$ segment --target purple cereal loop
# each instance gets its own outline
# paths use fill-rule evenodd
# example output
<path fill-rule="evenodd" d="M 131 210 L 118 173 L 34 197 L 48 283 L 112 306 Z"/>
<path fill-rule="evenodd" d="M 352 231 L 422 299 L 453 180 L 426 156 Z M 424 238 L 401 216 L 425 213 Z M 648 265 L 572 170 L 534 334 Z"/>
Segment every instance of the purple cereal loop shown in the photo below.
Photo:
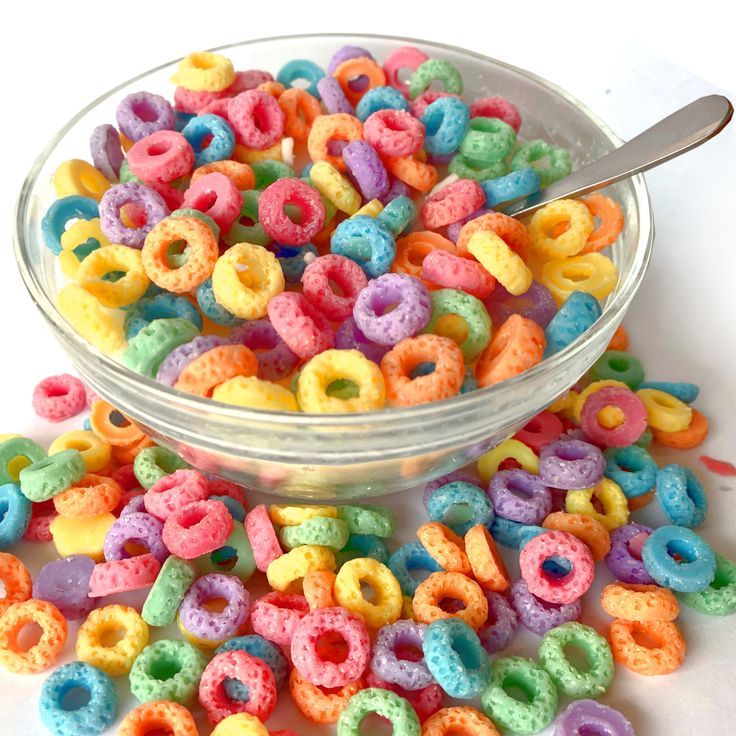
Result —
<path fill-rule="evenodd" d="M 420 690 L 434 683 L 435 679 L 429 671 L 423 658 L 417 662 L 399 658 L 395 650 L 398 645 L 410 645 L 422 650 L 427 626 L 408 620 L 399 620 L 392 624 L 384 625 L 379 631 L 373 646 L 373 651 L 370 667 L 374 674 L 386 681 L 398 685 L 406 690 L 413 691 Z"/>
<path fill-rule="evenodd" d="M 514 637 L 518 628 L 519 619 L 517 614 L 506 597 L 499 593 L 490 591 L 483 591 L 488 603 L 488 617 L 486 622 L 477 632 L 482 645 L 490 655 L 499 652 L 508 646 Z"/>
<path fill-rule="evenodd" d="M 120 517 L 134 513 L 145 512 L 144 494 L 142 494 L 131 499 L 123 508 L 120 513 Z"/>
<path fill-rule="evenodd" d="M 456 222 L 447 225 L 446 230 L 447 238 L 451 240 L 453 243 L 457 243 L 460 231 L 464 225 L 468 222 L 492 211 L 492 210 L 481 208 L 462 218 Z"/>
<path fill-rule="evenodd" d="M 103 233 L 111 243 L 126 245 L 130 247 L 141 249 L 148 234 L 159 221 L 163 219 L 169 214 L 169 210 L 163 198 L 155 191 L 141 184 L 133 182 L 114 185 L 104 193 L 99 204 L 100 227 Z M 146 214 L 146 223 L 138 228 L 129 228 L 122 223 L 120 213 L 122 206 L 133 204 L 144 209 Z"/>
<path fill-rule="evenodd" d="M 498 283 L 493 293 L 484 303 L 494 324 L 498 325 L 503 324 L 512 314 L 518 314 L 537 323 L 541 328 L 546 328 L 557 312 L 557 306 L 551 293 L 545 286 L 534 279 L 529 289 L 523 295 L 513 296 L 502 286 Z"/>
<path fill-rule="evenodd" d="M 195 359 L 206 352 L 216 347 L 231 344 L 229 339 L 213 335 L 198 336 L 189 342 L 178 347 L 168 354 L 157 371 L 156 380 L 166 385 L 173 387 L 182 371 Z"/>
<path fill-rule="evenodd" d="M 380 200 L 384 206 L 388 205 L 393 200 L 401 196 L 411 197 L 411 191 L 409 186 L 402 181 L 394 177 L 389 176 L 390 187 L 388 191 Z"/>
<path fill-rule="evenodd" d="M 332 75 L 337 68 L 344 62 L 354 58 L 368 58 L 374 61 L 374 58 L 370 52 L 361 47 L 349 45 L 346 45 L 341 47 L 333 54 L 328 63 L 327 68 L 327 75 Z"/>
<path fill-rule="evenodd" d="M 237 577 L 218 573 L 210 573 L 202 576 L 192 584 L 183 598 L 178 611 L 179 620 L 186 631 L 200 638 L 215 641 L 227 639 L 235 635 L 240 627 L 248 618 L 250 611 L 250 594 Z M 220 597 L 227 601 L 226 607 L 220 612 L 212 612 L 203 608 L 203 603 Z"/>
<path fill-rule="evenodd" d="M 539 525 L 551 511 L 552 505 L 551 493 L 538 476 L 521 469 L 511 469 L 497 472 L 490 481 L 488 492 L 494 507 L 494 512 L 505 518 L 527 525 Z M 519 497 L 514 491 L 522 492 L 526 498 Z"/>
<path fill-rule="evenodd" d="M 353 316 L 359 329 L 372 341 L 385 345 L 394 345 L 404 338 L 416 335 L 428 324 L 432 310 L 431 298 L 426 287 L 421 281 L 405 274 L 386 273 L 373 280 L 360 292 L 353 311 Z M 393 304 L 397 305 L 393 311 L 383 314 L 384 310 Z"/>
<path fill-rule="evenodd" d="M 441 487 L 449 483 L 459 481 L 469 483 L 474 485 L 478 485 L 479 477 L 474 473 L 467 469 L 460 469 L 444 475 L 428 483 L 425 487 L 423 493 L 423 503 L 426 508 L 432 494 Z"/>
<path fill-rule="evenodd" d="M 650 535 L 654 529 L 647 526 L 632 522 L 617 528 L 610 533 L 611 548 L 604 558 L 605 565 L 617 579 L 625 583 L 648 585 L 656 584 L 646 569 L 643 562 L 631 553 L 629 546 L 630 540 L 640 534 Z"/>
<path fill-rule="evenodd" d="M 111 124 L 103 124 L 96 127 L 93 131 L 90 138 L 90 153 L 94 165 L 108 180 L 113 181 L 118 178 L 121 165 L 125 158 L 122 149 L 118 132 Z"/>
<path fill-rule="evenodd" d="M 143 546 L 162 563 L 168 558 L 170 553 L 162 540 L 163 522 L 148 513 L 142 512 L 134 512 L 121 516 L 112 524 L 105 537 L 103 545 L 104 556 L 107 562 L 131 558 L 131 554 L 126 551 L 125 545 L 130 542 Z"/>
<path fill-rule="evenodd" d="M 363 353 L 368 359 L 380 365 L 382 357 L 389 351 L 389 346 L 380 345 L 369 340 L 358 327 L 353 317 L 349 317 L 341 325 L 336 332 L 334 342 L 337 349 L 345 350 L 356 349 Z"/>
<path fill-rule="evenodd" d="M 328 75 L 321 78 L 317 83 L 317 89 L 328 114 L 345 113 L 345 114 L 354 115 L 354 109 L 347 99 L 339 83 L 334 77 Z"/>
<path fill-rule="evenodd" d="M 52 561 L 43 566 L 33 581 L 32 595 L 34 599 L 44 600 L 55 605 L 66 619 L 73 620 L 85 618 L 95 606 L 95 599 L 88 597 L 90 577 L 95 566 L 94 560 L 84 555 L 73 555 Z"/>
<path fill-rule="evenodd" d="M 528 629 L 541 637 L 548 631 L 567 622 L 579 620 L 582 612 L 581 599 L 565 604 L 557 604 L 549 603 L 538 598 L 529 591 L 526 581 L 521 578 L 513 584 L 511 591 L 512 602 L 522 624 Z"/>
<path fill-rule="evenodd" d="M 248 320 L 230 332 L 229 339 L 233 344 L 243 344 L 254 352 L 259 365 L 258 374 L 259 379 L 275 382 L 290 377 L 300 362 L 299 357 L 294 354 L 278 334 L 268 319 Z"/>
<path fill-rule="evenodd" d="M 350 143 L 343 148 L 342 157 L 349 172 L 365 200 L 379 199 L 387 194 L 390 185 L 387 171 L 376 151 L 371 144 L 363 140 L 357 140 Z"/>
<path fill-rule="evenodd" d="M 539 475 L 545 485 L 566 490 L 585 489 L 592 488 L 598 484 L 603 477 L 606 464 L 605 458 L 599 448 L 589 443 L 578 440 L 570 440 L 564 442 L 556 441 L 545 446 L 541 451 L 539 457 Z"/>
<path fill-rule="evenodd" d="M 631 723 L 618 711 L 606 705 L 592 700 L 586 699 L 574 701 L 563 711 L 557 717 L 553 736 L 617 736 L 635 736 L 635 732 Z"/>
<path fill-rule="evenodd" d="M 136 142 L 155 132 L 162 130 L 175 130 L 175 116 L 173 107 L 164 97 L 144 91 L 127 95 L 120 102 L 116 111 L 116 119 L 119 129 L 129 140 Z"/>

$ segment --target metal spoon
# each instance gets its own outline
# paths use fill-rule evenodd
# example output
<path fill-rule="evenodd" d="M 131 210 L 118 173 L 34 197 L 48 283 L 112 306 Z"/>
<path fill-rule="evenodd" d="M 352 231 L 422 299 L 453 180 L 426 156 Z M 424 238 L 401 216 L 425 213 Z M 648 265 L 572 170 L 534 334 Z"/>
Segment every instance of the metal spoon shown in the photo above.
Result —
<path fill-rule="evenodd" d="M 673 113 L 613 151 L 556 182 L 528 198 L 521 198 L 498 205 L 495 209 L 516 217 L 530 214 L 552 201 L 563 198 L 575 198 L 650 169 L 698 146 L 715 136 L 726 126 L 733 116 L 734 108 L 726 97 L 719 95 L 710 95 L 698 99 Z"/>

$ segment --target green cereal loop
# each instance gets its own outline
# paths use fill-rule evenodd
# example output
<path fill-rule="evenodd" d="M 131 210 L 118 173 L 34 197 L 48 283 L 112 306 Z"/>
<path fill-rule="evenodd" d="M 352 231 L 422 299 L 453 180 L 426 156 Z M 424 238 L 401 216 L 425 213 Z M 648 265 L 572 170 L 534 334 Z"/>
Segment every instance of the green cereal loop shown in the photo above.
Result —
<path fill-rule="evenodd" d="M 325 207 L 325 224 L 329 223 L 336 214 L 337 213 L 337 209 L 336 205 L 317 189 L 309 176 L 301 177 L 301 180 L 316 190 L 319 194 Z"/>
<path fill-rule="evenodd" d="M 161 446 L 146 447 L 139 452 L 134 461 L 134 473 L 138 481 L 144 489 L 148 490 L 161 478 L 178 470 L 189 468 L 189 465 L 176 454 Z"/>
<path fill-rule="evenodd" d="M 614 664 L 612 654 L 607 640 L 591 627 L 577 622 L 570 622 L 557 627 L 549 631 L 543 636 L 538 652 L 540 664 L 549 674 L 560 692 L 573 698 L 598 698 L 607 690 L 614 678 Z M 588 670 L 581 671 L 567 659 L 564 649 L 569 644 L 577 646 L 584 652 L 588 665 Z"/>
<path fill-rule="evenodd" d="M 137 183 L 143 185 L 144 183 L 142 180 L 133 174 L 130 168 L 127 158 L 124 158 L 121 164 L 119 172 L 119 181 L 121 184 L 131 182 Z"/>
<path fill-rule="evenodd" d="M 190 341 L 199 334 L 198 328 L 187 319 L 178 318 L 157 319 L 152 321 L 142 329 L 128 342 L 128 346 L 123 354 L 123 363 L 129 368 L 150 378 L 154 378 L 161 363 L 168 354 L 177 347 Z"/>
<path fill-rule="evenodd" d="M 714 580 L 703 591 L 687 593 L 679 593 L 678 597 L 680 601 L 702 613 L 714 616 L 722 616 L 730 614 L 736 611 L 736 563 L 721 555 L 716 553 L 716 570 Z"/>
<path fill-rule="evenodd" d="M 463 84 L 461 76 L 457 69 L 447 61 L 436 59 L 428 59 L 419 66 L 409 80 L 409 96 L 412 100 L 429 88 L 434 80 L 443 82 L 443 91 L 450 94 L 461 95 L 463 91 Z"/>
<path fill-rule="evenodd" d="M 393 511 L 381 505 L 365 505 L 342 505 L 338 507 L 338 518 L 344 521 L 347 525 L 351 534 L 370 535 L 385 538 L 395 534 L 396 522 Z"/>
<path fill-rule="evenodd" d="M 521 145 L 513 155 L 510 168 L 513 172 L 525 168 L 533 168 L 540 177 L 540 186 L 543 188 L 564 177 L 570 173 L 572 166 L 570 153 L 565 149 L 553 146 L 544 140 L 536 139 Z M 547 157 L 549 165 L 545 167 L 534 166 L 534 162 Z"/>
<path fill-rule="evenodd" d="M 470 179 L 477 181 L 482 181 L 497 178 L 503 176 L 507 173 L 507 167 L 505 161 L 498 161 L 481 168 L 475 168 L 471 164 L 462 154 L 457 154 L 452 159 L 448 168 L 449 173 L 454 174 L 461 178 Z"/>
<path fill-rule="evenodd" d="M 532 660 L 521 657 L 510 657 L 495 660 L 492 665 L 493 673 L 490 683 L 481 696 L 482 710 L 496 725 L 521 736 L 537 733 L 552 723 L 556 715 L 558 706 L 558 695 L 555 685 L 547 672 Z M 506 692 L 506 687 L 516 687 L 522 690 L 529 699 L 528 703 L 516 699 Z"/>
<path fill-rule="evenodd" d="M 175 619 L 178 608 L 186 592 L 198 575 L 194 565 L 190 562 L 179 558 L 174 555 L 170 555 L 163 564 L 158 575 L 149 592 L 142 609 L 142 618 L 151 626 L 162 627 L 171 624 Z"/>
<path fill-rule="evenodd" d="M 638 440 L 634 444 L 644 449 L 648 449 L 651 445 L 653 440 L 653 434 L 649 428 L 647 428 Z"/>
<path fill-rule="evenodd" d="M 446 288 L 437 290 L 431 293 L 432 307 L 431 319 L 424 329 L 424 333 L 434 333 L 438 322 L 441 318 L 451 314 L 461 317 L 465 322 L 468 333 L 466 339 L 459 345 L 466 361 L 471 361 L 480 354 L 490 341 L 491 337 L 491 321 L 486 309 L 481 301 L 468 293 L 454 289 Z"/>
<path fill-rule="evenodd" d="M 235 520 L 233 530 L 221 548 L 196 558 L 194 562 L 201 574 L 214 573 L 224 573 L 238 577 L 244 582 L 248 581 L 255 571 L 256 567 L 250 543 L 242 523 Z"/>
<path fill-rule="evenodd" d="M 279 539 L 288 550 L 303 545 L 316 545 L 326 547 L 336 551 L 341 549 L 347 544 L 349 536 L 348 526 L 344 521 L 335 518 L 313 517 L 302 522 L 295 526 L 284 526 L 279 532 Z"/>
<path fill-rule="evenodd" d="M 86 469 L 83 457 L 77 449 L 68 449 L 44 458 L 21 470 L 19 478 L 21 493 L 32 502 L 42 502 L 50 499 L 69 488 L 75 483 L 81 480 L 86 473 Z"/>
<path fill-rule="evenodd" d="M 360 729 L 362 721 L 371 713 L 375 713 L 389 720 L 392 726 L 392 736 L 420 736 L 421 730 L 420 724 L 416 713 L 409 703 L 403 698 L 391 691 L 378 688 L 367 688 L 356 693 L 349 701 L 344 711 L 340 714 L 337 724 L 337 736 L 360 736 Z"/>
<path fill-rule="evenodd" d="M 272 241 L 258 221 L 258 203 L 261 192 L 254 190 L 241 191 L 243 203 L 239 217 L 223 237 L 224 242 L 230 246 L 240 243 L 248 243 L 256 245 L 265 246 Z M 245 216 L 253 221 L 254 225 L 244 225 L 239 220 Z"/>
<path fill-rule="evenodd" d="M 645 374 L 642 363 L 634 356 L 627 352 L 610 350 L 605 352 L 593 365 L 588 372 L 591 382 L 603 380 L 614 379 L 624 383 L 634 392 L 644 380 Z"/>
<path fill-rule="evenodd" d="M 220 234 L 220 228 L 213 219 L 204 213 L 192 208 L 180 208 L 170 213 L 168 217 L 173 218 L 191 217 L 199 220 L 207 225 L 212 231 L 216 239 L 219 240 Z"/>
<path fill-rule="evenodd" d="M 250 165 L 255 175 L 255 183 L 254 188 L 261 190 L 278 180 L 284 178 L 295 178 L 295 172 L 292 167 L 281 161 L 273 160 L 264 160 L 251 163 Z"/>
<path fill-rule="evenodd" d="M 30 464 L 36 463 L 42 460 L 46 457 L 46 452 L 36 442 L 24 437 L 14 437 L 0 443 L 0 486 L 9 483 L 16 483 L 19 478 L 11 476 L 8 467 L 12 460 L 18 457 L 24 457 L 30 461 Z"/>
<path fill-rule="evenodd" d="M 459 151 L 472 166 L 484 167 L 505 159 L 514 149 L 516 145 L 516 133 L 512 127 L 498 118 L 476 117 L 470 120 L 468 132 L 462 142 Z"/>
<path fill-rule="evenodd" d="M 135 660 L 129 674 L 130 690 L 140 703 L 159 700 L 173 701 L 185 705 L 193 700 L 197 692 L 200 680 L 207 664 L 205 657 L 198 649 L 186 641 L 162 639 L 145 647 Z"/>

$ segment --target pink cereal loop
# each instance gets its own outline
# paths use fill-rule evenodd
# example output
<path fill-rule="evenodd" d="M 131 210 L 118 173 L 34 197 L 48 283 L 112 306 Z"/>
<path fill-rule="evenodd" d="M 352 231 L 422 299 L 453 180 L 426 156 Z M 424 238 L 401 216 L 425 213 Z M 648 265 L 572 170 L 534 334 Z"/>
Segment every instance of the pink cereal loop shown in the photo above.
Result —
<path fill-rule="evenodd" d="M 420 217 L 425 229 L 436 229 L 458 221 L 474 212 L 482 206 L 485 200 L 485 195 L 478 182 L 468 179 L 459 179 L 448 184 L 426 200 L 420 211 Z"/>
<path fill-rule="evenodd" d="M 226 232 L 233 224 L 240 214 L 242 206 L 242 196 L 230 179 L 217 171 L 198 178 L 186 191 L 183 200 L 183 207 L 196 209 L 206 214 L 214 220 L 222 232 Z"/>
<path fill-rule="evenodd" d="M 420 121 L 410 113 L 402 110 L 385 109 L 372 113 L 364 123 L 363 130 L 364 139 L 370 143 L 381 155 L 399 157 L 410 156 L 418 152 L 424 144 L 424 127 Z"/>
<path fill-rule="evenodd" d="M 274 145 L 283 135 L 285 120 L 284 115 L 276 99 L 271 95 L 259 90 L 248 90 L 231 99 L 228 109 L 228 117 L 238 143 L 252 149 L 261 150 L 266 149 Z"/>
<path fill-rule="evenodd" d="M 272 591 L 258 598 L 251 609 L 250 622 L 254 632 L 280 646 L 290 646 L 295 631 L 300 622 L 310 609 L 306 599 L 303 595 Z"/>
<path fill-rule="evenodd" d="M 293 353 L 305 360 L 313 357 L 319 353 L 332 348 L 334 344 L 334 334 L 330 323 L 327 318 L 313 307 L 302 294 L 291 292 L 284 292 L 270 299 L 267 308 L 269 318 L 275 330 Z"/>
<path fill-rule="evenodd" d="M 266 571 L 271 562 L 284 554 L 265 505 L 260 505 L 253 508 L 246 516 L 244 524 L 247 536 L 251 546 L 257 569 L 262 572 Z"/>
<path fill-rule="evenodd" d="M 194 165 L 194 152 L 191 146 L 181 133 L 169 130 L 160 130 L 138 141 L 131 147 L 127 154 L 127 158 L 131 171 L 144 182 L 170 182 L 178 178 L 190 174 Z"/>
<path fill-rule="evenodd" d="M 191 502 L 206 500 L 210 494 L 208 481 L 201 473 L 192 469 L 180 469 L 159 479 L 144 495 L 144 504 L 146 512 L 163 521 L 176 511 Z"/>
<path fill-rule="evenodd" d="M 610 386 L 593 393 L 586 399 L 581 412 L 581 427 L 591 440 L 609 447 L 625 447 L 634 443 L 641 437 L 647 427 L 647 412 L 644 403 L 634 392 L 627 388 L 615 386 Z M 615 427 L 607 428 L 600 424 L 598 417 L 599 413 L 607 406 L 616 407 L 621 411 L 624 417 L 622 423 Z"/>
<path fill-rule="evenodd" d="M 408 69 L 413 73 L 421 64 L 428 60 L 428 56 L 418 48 L 410 46 L 403 46 L 393 51 L 387 56 L 383 66 L 387 84 L 399 90 L 404 96 L 408 98 L 408 83 L 399 80 L 399 72 L 403 69 Z"/>
<path fill-rule="evenodd" d="M 367 286 L 367 278 L 361 267 L 353 261 L 343 256 L 335 254 L 329 254 L 318 258 L 308 265 L 302 277 L 303 294 L 310 304 L 332 321 L 342 321 L 351 316 L 359 293 Z M 336 294 L 329 285 L 332 279 L 342 291 L 341 295 Z"/>
<path fill-rule="evenodd" d="M 86 407 L 86 393 L 84 385 L 78 378 L 68 374 L 60 374 L 43 379 L 33 390 L 32 403 L 35 413 L 51 422 L 60 422 L 77 415 Z"/>
<path fill-rule="evenodd" d="M 478 99 L 470 105 L 470 118 L 479 117 L 498 118 L 512 127 L 517 134 L 521 124 L 521 117 L 519 112 L 515 105 L 505 98 L 497 96 Z"/>
<path fill-rule="evenodd" d="M 158 575 L 161 565 L 160 561 L 152 554 L 148 553 L 139 556 L 97 564 L 93 569 L 89 584 L 89 598 L 95 598 L 142 589 L 152 585 Z"/>
<path fill-rule="evenodd" d="M 496 288 L 496 279 L 483 268 L 480 263 L 466 258 L 462 258 L 441 249 L 436 249 L 428 254 L 423 260 L 421 278 L 444 288 L 459 289 L 479 299 L 488 298 Z"/>

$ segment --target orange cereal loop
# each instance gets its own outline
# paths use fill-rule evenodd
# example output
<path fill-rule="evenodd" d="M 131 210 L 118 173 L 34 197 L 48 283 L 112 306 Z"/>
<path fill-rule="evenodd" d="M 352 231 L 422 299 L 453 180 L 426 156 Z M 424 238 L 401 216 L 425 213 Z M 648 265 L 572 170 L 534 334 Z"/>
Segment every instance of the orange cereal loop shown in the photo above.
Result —
<path fill-rule="evenodd" d="M 455 572 L 470 575 L 471 569 L 465 549 L 465 542 L 447 526 L 439 522 L 429 522 L 420 526 L 416 533 L 420 542 L 436 562 L 447 572 Z"/>
<path fill-rule="evenodd" d="M 447 618 L 457 618 L 463 621 L 474 630 L 478 630 L 486 621 L 488 614 L 488 602 L 479 584 L 463 574 L 451 572 L 434 572 L 418 585 L 413 600 L 413 608 L 417 622 L 429 624 L 437 620 Z M 444 598 L 459 599 L 465 607 L 455 613 L 446 612 L 440 604 Z"/>
<path fill-rule="evenodd" d="M 656 495 L 656 490 L 653 489 L 646 493 L 632 498 L 627 498 L 630 513 L 645 507 L 652 501 L 653 501 Z"/>
<path fill-rule="evenodd" d="M 187 708 L 175 702 L 159 700 L 147 702 L 130 711 L 123 720 L 117 732 L 117 736 L 150 736 L 155 733 L 167 734 L 167 736 L 199 736 L 199 732 L 193 717 Z"/>
<path fill-rule="evenodd" d="M 332 74 L 338 81 L 348 101 L 353 107 L 369 89 L 386 85 L 386 77 L 382 68 L 373 60 L 367 57 L 357 57 L 345 61 L 338 66 Z M 367 78 L 367 85 L 362 85 L 360 90 L 353 89 L 351 83 L 361 77 Z"/>
<path fill-rule="evenodd" d="M 293 702 L 305 717 L 312 722 L 322 724 L 334 724 L 345 709 L 351 697 L 364 688 L 364 683 L 359 679 L 345 685 L 336 690 L 326 689 L 312 683 L 301 675 L 295 667 L 290 673 L 289 682 L 289 689 Z"/>
<path fill-rule="evenodd" d="M 336 606 L 333 594 L 333 587 L 336 576 L 334 572 L 327 570 L 315 570 L 307 573 L 304 577 L 302 582 L 303 588 L 303 594 L 306 599 L 311 611 L 321 608 L 327 608 Z"/>
<path fill-rule="evenodd" d="M 504 592 L 509 589 L 511 582 L 504 563 L 496 548 L 495 542 L 485 526 L 478 524 L 470 529 L 465 536 L 465 548 L 474 578 L 483 589 L 500 593 Z"/>
<path fill-rule="evenodd" d="M 549 514 L 544 520 L 542 526 L 547 529 L 566 532 L 576 537 L 586 544 L 590 548 L 594 561 L 601 561 L 610 550 L 611 544 L 609 531 L 596 519 L 587 515 L 576 513 L 567 513 L 560 511 Z"/>
<path fill-rule="evenodd" d="M 267 81 L 258 85 L 256 89 L 272 96 L 278 100 L 283 95 L 287 88 L 282 84 L 276 81 Z"/>
<path fill-rule="evenodd" d="M 430 334 L 418 335 L 420 336 L 406 338 L 395 345 L 383 358 L 380 365 L 385 380 L 387 400 L 396 406 L 411 406 L 451 397 L 459 392 L 463 382 L 465 369 L 462 352 L 456 343 L 448 338 Z M 411 371 L 422 362 L 432 362 L 436 366 L 432 373 L 412 379 L 410 375 Z"/>
<path fill-rule="evenodd" d="M 676 619 L 679 614 L 679 605 L 676 598 L 671 590 L 654 585 L 645 585 L 616 582 L 605 587 L 601 594 L 601 605 L 604 611 L 612 617 L 633 621 L 645 622 L 672 621 Z"/>
<path fill-rule="evenodd" d="M 599 251 L 613 244 L 619 236 L 623 228 L 624 220 L 621 206 L 614 200 L 600 193 L 594 193 L 581 200 L 586 206 L 593 217 L 598 219 L 599 224 L 588 237 L 585 245 L 581 252 L 582 254 Z"/>
<path fill-rule="evenodd" d="M 432 231 L 418 231 L 396 239 L 396 255 L 391 267 L 391 272 L 407 274 L 422 281 L 429 289 L 436 290 L 438 286 L 421 278 L 423 260 L 429 253 L 435 250 L 443 250 L 455 255 L 456 250 L 455 245 L 449 240 L 440 234 Z"/>
<path fill-rule="evenodd" d="M 316 118 L 322 114 L 319 101 L 305 90 L 293 87 L 284 91 L 278 99 L 279 105 L 285 117 L 284 135 L 292 137 L 298 142 L 303 142 L 307 140 L 311 126 Z"/>
<path fill-rule="evenodd" d="M 432 715 L 422 725 L 421 736 L 471 736 L 499 736 L 498 730 L 490 719 L 474 708 L 467 706 L 455 706 L 443 708 Z"/>
<path fill-rule="evenodd" d="M 253 189 L 255 184 L 255 176 L 251 167 L 246 163 L 230 160 L 213 161 L 195 169 L 191 177 L 190 184 L 195 183 L 198 179 L 211 173 L 221 173 L 230 179 L 235 187 L 240 191 Z"/>
<path fill-rule="evenodd" d="M 110 404 L 102 399 L 91 404 L 90 423 L 92 430 L 98 437 L 112 446 L 122 447 L 129 446 L 145 437 L 143 431 L 119 412 Z"/>
<path fill-rule="evenodd" d="M 145 448 L 152 447 L 155 443 L 148 437 L 144 435 L 141 439 L 127 446 L 112 446 L 112 454 L 113 460 L 121 465 L 132 464 L 139 453 Z"/>
<path fill-rule="evenodd" d="M 627 351 L 629 343 L 628 333 L 623 325 L 619 325 L 616 330 L 606 349 L 608 351 Z"/>
<path fill-rule="evenodd" d="M 119 136 L 121 147 L 126 154 L 133 145 L 135 143 L 129 139 L 121 132 L 119 132 Z"/>
<path fill-rule="evenodd" d="M 426 194 L 434 188 L 438 179 L 438 173 L 435 167 L 421 160 L 420 152 L 413 156 L 399 157 L 393 157 L 387 156 L 382 159 L 387 170 L 394 176 L 412 188 Z"/>
<path fill-rule="evenodd" d="M 30 599 L 20 602 L 14 603 L 7 608 L 0 619 L 0 665 L 12 673 L 27 674 L 37 673 L 49 668 L 55 660 L 65 643 L 67 636 L 67 622 L 59 610 L 48 601 Z M 27 649 L 19 640 L 20 632 L 30 624 L 37 624 L 43 632 L 38 642 Z"/>
<path fill-rule="evenodd" d="M 20 559 L 14 555 L 6 552 L 0 552 L 0 581 L 4 586 L 5 596 L 0 598 L 0 618 L 12 604 L 27 601 L 32 595 L 32 579 L 27 569 Z"/>
<path fill-rule="evenodd" d="M 185 293 L 195 288 L 209 277 L 219 256 L 218 241 L 211 229 L 202 220 L 192 217 L 165 218 L 157 223 L 147 236 L 141 253 L 143 265 L 146 274 L 156 285 L 173 293 Z M 169 247 L 180 241 L 185 241 L 187 248 L 187 258 L 183 265 L 176 267 L 169 262 L 168 253 Z"/>
<path fill-rule="evenodd" d="M 478 231 L 489 230 L 494 232 L 518 255 L 526 261 L 531 245 L 531 240 L 528 232 L 524 225 L 517 220 L 502 213 L 488 213 L 472 220 L 465 224 L 460 231 L 456 244 L 457 255 L 468 256 L 468 244 L 472 236 Z"/>
<path fill-rule="evenodd" d="M 700 445 L 705 439 L 708 434 L 709 428 L 709 424 L 707 418 L 697 410 L 692 409 L 691 420 L 689 426 L 685 429 L 679 431 L 669 432 L 662 431 L 652 427 L 651 429 L 654 441 L 661 445 L 672 448 L 679 449 L 691 449 Z"/>
<path fill-rule="evenodd" d="M 88 473 L 79 481 L 69 488 L 53 498 L 54 506 L 59 515 L 70 517 L 79 517 L 98 516 L 114 510 L 119 504 L 122 493 L 122 489 L 116 481 L 110 478 L 97 474 Z"/>
<path fill-rule="evenodd" d="M 644 622 L 615 619 L 610 626 L 609 637 L 614 660 L 635 672 L 644 675 L 658 675 L 669 674 L 679 667 L 685 656 L 686 644 L 677 626 L 672 622 L 665 621 L 653 622 Z"/>
<path fill-rule="evenodd" d="M 187 365 L 180 375 L 175 385 L 177 389 L 200 396 L 206 397 L 211 395 L 212 391 L 220 384 L 237 376 L 254 376 L 258 369 L 258 362 L 253 352 L 244 345 L 225 345 L 216 347 L 206 352 Z"/>
<path fill-rule="evenodd" d="M 506 380 L 527 370 L 542 361 L 546 343 L 543 329 L 534 321 L 515 314 L 507 319 L 478 358 L 475 368 L 475 376 L 481 388 Z"/>
<path fill-rule="evenodd" d="M 346 172 L 346 165 L 341 155 L 334 155 L 329 152 L 328 145 L 333 140 L 345 141 L 349 143 L 356 140 L 361 140 L 363 135 L 363 125 L 357 117 L 343 113 L 338 113 L 330 115 L 320 115 L 313 122 L 307 138 L 307 146 L 309 155 L 313 162 L 326 160 L 341 172 Z"/>

